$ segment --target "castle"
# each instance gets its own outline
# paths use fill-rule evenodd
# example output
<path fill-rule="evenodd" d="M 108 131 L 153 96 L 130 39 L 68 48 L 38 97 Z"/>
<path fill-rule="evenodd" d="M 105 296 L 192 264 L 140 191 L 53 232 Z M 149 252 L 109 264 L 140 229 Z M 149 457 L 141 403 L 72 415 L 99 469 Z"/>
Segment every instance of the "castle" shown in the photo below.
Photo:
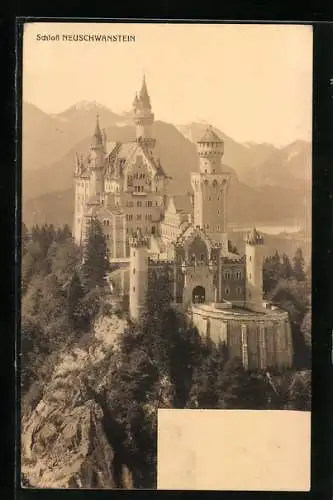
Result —
<path fill-rule="evenodd" d="M 255 228 L 246 235 L 245 255 L 234 253 L 229 248 L 227 226 L 227 199 L 230 176 L 223 166 L 224 143 L 209 126 L 197 144 L 199 169 L 191 174 L 192 196 L 168 194 L 168 177 L 154 151 L 156 141 L 153 137 L 154 116 L 144 77 L 140 92 L 136 94 L 133 103 L 133 119 L 136 129 L 136 138 L 127 143 L 110 142 L 101 130 L 98 117 L 90 150 L 86 158 L 77 156 L 75 167 L 75 199 L 74 236 L 77 244 L 84 244 L 90 219 L 97 218 L 100 222 L 106 238 L 110 262 L 117 263 L 120 269 L 110 279 L 119 286 L 119 292 L 129 296 L 129 310 L 132 320 L 138 320 L 145 306 L 146 294 L 150 273 L 166 264 L 171 271 L 173 305 L 185 309 L 202 335 L 216 341 L 225 342 L 231 355 L 240 357 L 245 367 L 251 369 L 265 369 L 269 367 L 287 368 L 292 365 L 292 339 L 288 313 L 263 301 L 263 277 L 264 239 Z"/>

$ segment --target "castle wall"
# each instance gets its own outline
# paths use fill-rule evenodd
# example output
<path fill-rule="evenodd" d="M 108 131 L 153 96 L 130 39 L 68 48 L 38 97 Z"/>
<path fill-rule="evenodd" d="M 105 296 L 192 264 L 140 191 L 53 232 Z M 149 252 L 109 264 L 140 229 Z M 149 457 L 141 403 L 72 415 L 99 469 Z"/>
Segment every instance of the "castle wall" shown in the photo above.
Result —
<path fill-rule="evenodd" d="M 74 238 L 77 245 L 81 245 L 82 237 L 84 220 L 84 215 L 85 205 L 90 193 L 89 182 L 89 178 L 75 178 L 75 200 L 73 228 L 74 230 Z"/>
<path fill-rule="evenodd" d="M 274 367 L 282 369 L 291 367 L 293 354 L 291 331 L 287 312 L 281 311 L 270 311 L 265 314 L 248 313 L 244 310 L 226 308 L 225 310 L 207 306 L 193 305 L 191 313 L 193 322 L 203 337 L 209 336 L 213 342 L 226 342 L 231 357 L 240 357 L 245 367 L 253 370 L 270 368 Z"/>
<path fill-rule="evenodd" d="M 229 263 L 222 262 L 221 266 L 220 279 L 220 283 L 221 297 L 222 299 L 234 302 L 235 301 L 239 304 L 244 304 L 245 296 L 245 267 L 244 263 L 235 263 L 227 262 Z"/>

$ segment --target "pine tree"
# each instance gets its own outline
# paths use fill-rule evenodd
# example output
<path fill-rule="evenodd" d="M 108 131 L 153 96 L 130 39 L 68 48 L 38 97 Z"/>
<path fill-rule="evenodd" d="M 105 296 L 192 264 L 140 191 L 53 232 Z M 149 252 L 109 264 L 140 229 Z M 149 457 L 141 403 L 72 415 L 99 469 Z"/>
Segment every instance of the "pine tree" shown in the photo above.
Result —
<path fill-rule="evenodd" d="M 297 281 L 305 281 L 304 263 L 304 259 L 303 254 L 301 248 L 298 248 L 293 259 L 293 272 L 294 276 Z"/>
<path fill-rule="evenodd" d="M 284 252 L 282 256 L 281 271 L 281 278 L 286 279 L 288 279 L 292 277 L 293 275 L 293 269 L 288 256 L 287 256 Z"/>
<path fill-rule="evenodd" d="M 70 325 L 74 330 L 80 329 L 81 321 L 79 309 L 80 302 L 84 295 L 84 291 L 78 273 L 75 271 L 69 285 L 67 292 L 67 297 L 68 317 Z"/>
<path fill-rule="evenodd" d="M 88 234 L 87 241 L 84 253 L 84 259 L 82 269 L 82 276 L 84 287 L 87 292 L 97 287 L 104 287 L 106 274 L 109 268 L 109 265 L 107 257 L 107 247 L 105 235 L 104 236 L 100 222 L 96 219 L 92 219 L 88 227 Z"/>
<path fill-rule="evenodd" d="M 278 282 L 281 276 L 281 272 L 282 268 L 280 255 L 277 250 L 274 255 L 266 258 L 264 262 L 263 269 L 263 284 L 264 292 L 267 293 L 274 289 Z"/>

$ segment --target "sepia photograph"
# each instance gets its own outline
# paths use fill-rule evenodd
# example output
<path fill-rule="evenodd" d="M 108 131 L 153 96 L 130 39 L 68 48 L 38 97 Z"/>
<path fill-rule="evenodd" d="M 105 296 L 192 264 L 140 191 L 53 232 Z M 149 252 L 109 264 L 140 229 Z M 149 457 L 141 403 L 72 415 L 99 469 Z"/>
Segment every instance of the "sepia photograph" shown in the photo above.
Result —
<path fill-rule="evenodd" d="M 26 22 L 23 27 L 22 125 L 21 346 L 21 486 L 28 488 L 115 489 L 301 489 L 302 477 L 308 489 L 310 466 L 311 360 L 312 74 L 312 27 L 307 25 L 255 24 Z M 237 451 L 236 440 L 255 468 L 256 460 L 267 467 L 250 473 Z M 279 477 L 273 475 L 274 463 L 286 467 Z M 215 464 L 204 469 L 198 455 Z"/>

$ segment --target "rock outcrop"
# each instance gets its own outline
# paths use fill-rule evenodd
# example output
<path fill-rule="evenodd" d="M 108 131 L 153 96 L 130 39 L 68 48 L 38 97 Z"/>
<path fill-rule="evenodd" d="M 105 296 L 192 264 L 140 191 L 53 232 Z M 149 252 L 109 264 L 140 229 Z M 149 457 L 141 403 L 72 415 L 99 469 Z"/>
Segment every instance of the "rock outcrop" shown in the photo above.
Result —
<path fill-rule="evenodd" d="M 100 345 L 92 349 L 75 349 L 61 356 L 61 360 L 54 369 L 52 380 L 45 385 L 40 401 L 30 413 L 22 416 L 21 460 L 22 485 L 38 488 L 93 488 L 106 489 L 121 488 L 132 489 L 132 476 L 125 464 L 119 464 L 117 453 L 108 440 L 104 427 L 104 414 L 100 406 L 87 388 L 85 381 L 87 368 L 95 361 L 100 361 L 106 346 Z"/>

